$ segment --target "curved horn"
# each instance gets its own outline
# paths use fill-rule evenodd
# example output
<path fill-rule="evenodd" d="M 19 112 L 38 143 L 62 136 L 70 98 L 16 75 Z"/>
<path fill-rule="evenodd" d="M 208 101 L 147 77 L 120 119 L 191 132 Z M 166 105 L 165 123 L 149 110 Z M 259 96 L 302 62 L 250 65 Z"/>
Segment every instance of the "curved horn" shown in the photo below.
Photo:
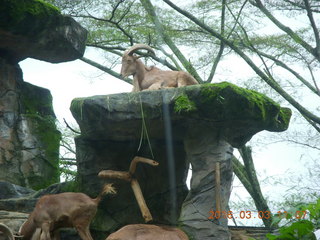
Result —
<path fill-rule="evenodd" d="M 136 51 L 140 49 L 144 49 L 149 50 L 147 51 L 155 55 L 155 53 L 153 49 L 149 46 L 145 44 L 137 44 L 135 45 L 134 45 L 128 49 L 126 50 L 124 54 L 127 55 L 131 55 Z"/>
<path fill-rule="evenodd" d="M 4 233 L 4 235 L 8 237 L 10 240 L 14 240 L 14 236 L 10 228 L 4 224 L 0 223 L 0 231 Z"/>

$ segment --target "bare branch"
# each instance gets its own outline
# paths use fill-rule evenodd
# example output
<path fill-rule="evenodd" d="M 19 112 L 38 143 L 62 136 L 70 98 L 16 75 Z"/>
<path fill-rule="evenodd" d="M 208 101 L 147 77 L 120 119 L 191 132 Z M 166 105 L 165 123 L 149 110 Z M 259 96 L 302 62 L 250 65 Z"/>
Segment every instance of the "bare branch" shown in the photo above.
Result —
<path fill-rule="evenodd" d="M 315 49 L 305 41 L 289 27 L 283 24 L 268 11 L 262 3 L 261 0 L 250 0 L 249 2 L 254 6 L 258 8 L 262 12 L 279 28 L 291 37 L 291 39 L 300 45 L 315 57 L 320 61 L 320 56 L 317 50 Z"/>
<path fill-rule="evenodd" d="M 63 118 L 64 122 L 65 123 L 67 128 L 71 130 L 73 132 L 77 134 L 81 134 L 81 132 L 74 130 L 67 122 L 65 118 Z"/>
<path fill-rule="evenodd" d="M 256 73 L 259 76 L 271 87 L 290 103 L 292 105 L 303 115 L 308 117 L 311 120 L 320 125 L 320 118 L 311 112 L 309 111 L 298 102 L 289 94 L 271 77 L 267 75 L 262 71 L 260 69 L 246 54 L 231 41 L 227 39 L 219 33 L 204 23 L 188 12 L 183 10 L 174 4 L 169 0 L 162 0 L 174 9 L 186 17 L 193 22 L 207 31 L 213 36 L 224 42 L 227 45 L 241 57 Z"/>
<path fill-rule="evenodd" d="M 320 39 L 318 27 L 317 27 L 314 19 L 313 14 L 310 7 L 309 0 L 304 0 L 305 6 L 309 20 L 311 24 L 314 34 L 316 45 L 316 50 L 319 57 L 320 55 Z"/>
<path fill-rule="evenodd" d="M 219 62 L 220 62 L 224 49 L 225 45 L 223 41 L 220 41 L 220 44 L 219 51 L 215 59 L 211 69 L 210 74 L 206 82 L 211 82 L 214 76 Z M 221 18 L 221 19 L 220 33 L 223 37 L 225 33 L 225 14 L 226 4 L 226 0 L 222 0 Z"/>
<path fill-rule="evenodd" d="M 124 2 L 124 0 L 119 0 L 115 5 L 113 8 L 112 12 L 111 13 L 111 17 L 110 15 L 109 21 L 113 21 L 111 20 L 115 17 L 115 13 L 117 9 L 120 5 L 120 4 Z"/>
<path fill-rule="evenodd" d="M 118 73 L 109 68 L 106 67 L 98 63 L 84 57 L 83 57 L 79 59 L 101 70 L 113 76 L 130 84 L 132 84 L 132 80 L 128 78 L 124 78 Z"/>
<path fill-rule="evenodd" d="M 199 75 L 196 70 L 192 65 L 185 57 L 182 53 L 174 43 L 168 34 L 166 34 L 162 25 L 159 19 L 158 18 L 153 6 L 150 0 L 140 0 L 145 9 L 151 17 L 157 31 L 163 40 L 169 47 L 189 73 L 194 76 L 195 79 L 199 82 L 203 82 L 203 81 Z"/>

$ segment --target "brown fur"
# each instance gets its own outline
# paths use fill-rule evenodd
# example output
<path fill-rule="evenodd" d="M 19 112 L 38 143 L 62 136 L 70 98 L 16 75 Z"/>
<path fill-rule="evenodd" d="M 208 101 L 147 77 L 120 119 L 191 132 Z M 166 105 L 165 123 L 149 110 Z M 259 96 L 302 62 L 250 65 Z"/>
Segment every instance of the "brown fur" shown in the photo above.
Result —
<path fill-rule="evenodd" d="M 106 240 L 154 240 L 152 239 L 161 240 L 187 240 L 189 239 L 187 235 L 181 230 L 180 229 L 168 226 L 153 225 L 145 224 L 131 224 L 133 225 L 129 225 L 122 227 L 119 231 L 115 232 L 108 236 Z"/>
<path fill-rule="evenodd" d="M 250 237 L 246 235 L 246 231 L 236 230 L 232 230 L 230 231 L 231 233 L 231 240 L 249 240 L 250 238 Z"/>
<path fill-rule="evenodd" d="M 133 52 L 139 49 L 146 49 L 153 52 L 149 46 L 141 44 L 132 47 L 123 54 L 122 61 L 121 76 L 125 77 L 133 75 L 134 79 L 133 80 L 134 92 L 146 90 L 156 90 L 166 88 L 175 88 L 190 85 L 198 84 L 198 82 L 188 73 L 181 71 L 164 71 L 156 67 L 148 67 L 144 65 L 138 56 L 133 55 Z"/>
<path fill-rule="evenodd" d="M 83 193 L 77 193 L 69 192 L 44 196 L 39 199 L 33 211 L 29 216 L 28 220 L 21 226 L 19 234 L 22 235 L 24 240 L 34 239 L 41 240 L 59 239 L 58 230 L 63 227 L 75 227 L 82 240 L 92 240 L 92 238 L 89 230 L 89 226 L 96 213 L 99 202 L 104 194 L 112 194 L 116 193 L 111 184 L 106 184 L 102 191 L 97 198 L 93 199 Z"/>

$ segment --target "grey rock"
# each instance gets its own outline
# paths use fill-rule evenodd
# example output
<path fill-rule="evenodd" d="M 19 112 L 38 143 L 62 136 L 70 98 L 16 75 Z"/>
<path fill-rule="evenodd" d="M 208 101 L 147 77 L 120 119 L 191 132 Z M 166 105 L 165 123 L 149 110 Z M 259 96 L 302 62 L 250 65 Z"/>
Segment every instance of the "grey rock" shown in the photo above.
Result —
<path fill-rule="evenodd" d="M 0 222 L 4 224 L 10 228 L 14 234 L 17 234 L 21 225 L 27 220 L 29 214 L 17 212 L 4 211 L 0 210 Z"/>
<path fill-rule="evenodd" d="M 13 184 L 5 181 L 0 181 L 0 199 L 17 198 L 23 197 L 27 195 L 29 195 L 35 192 L 34 190 L 22 187 L 18 185 Z"/>
<path fill-rule="evenodd" d="M 52 98 L 49 90 L 38 87 L 28 83 L 23 82 L 21 70 L 18 65 L 13 65 L 4 59 L 0 59 L 0 180 L 8 181 L 16 184 L 37 189 L 44 188 L 54 183 L 59 181 L 58 158 L 60 135 L 56 128 L 54 121 L 55 117 L 52 107 Z"/>
<path fill-rule="evenodd" d="M 32 0 L 28 0 L 21 4 L 15 0 L 3 0 L 0 9 L 0 56 L 12 63 L 16 63 L 24 59 L 29 57 L 54 63 L 69 61 L 77 59 L 83 56 L 87 35 L 87 31 L 74 20 L 70 17 L 62 15 L 58 9 L 45 2 Z"/>
<path fill-rule="evenodd" d="M 215 167 L 219 162 L 221 170 L 221 210 L 226 212 L 231 189 L 232 179 L 232 147 L 238 147 L 244 144 L 255 134 L 263 130 L 279 132 L 287 129 L 291 115 L 290 109 L 282 108 L 275 102 L 263 95 L 256 92 L 240 88 L 232 84 L 223 82 L 218 84 L 195 85 L 181 88 L 118 94 L 74 99 L 71 104 L 71 111 L 81 128 L 81 136 L 76 139 L 79 184 L 85 192 L 95 195 L 99 192 L 104 181 L 96 177 L 100 170 L 127 170 L 131 160 L 136 155 L 152 158 L 161 163 L 158 168 L 147 166 L 140 166 L 136 175 L 141 184 L 144 195 L 156 223 L 179 224 L 192 238 L 199 240 L 230 239 L 226 217 L 210 221 L 210 211 L 216 209 Z M 127 183 L 115 182 L 120 192 L 115 196 L 105 200 L 93 224 L 94 229 L 107 232 L 111 232 L 126 224 L 142 222 L 141 217 L 130 188 Z M 185 199 L 185 180 L 189 162 L 192 167 L 191 189 Z"/>

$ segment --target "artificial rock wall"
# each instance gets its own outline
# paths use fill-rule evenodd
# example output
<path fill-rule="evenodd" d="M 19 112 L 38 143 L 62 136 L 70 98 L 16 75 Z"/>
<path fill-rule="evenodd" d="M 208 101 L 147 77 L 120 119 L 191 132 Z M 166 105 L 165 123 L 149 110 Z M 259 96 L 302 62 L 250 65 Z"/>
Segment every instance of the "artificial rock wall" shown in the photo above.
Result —
<path fill-rule="evenodd" d="M 29 57 L 53 63 L 70 61 L 80 58 L 84 53 L 87 31 L 70 17 L 63 16 L 57 8 L 43 1 L 35 0 L 2 0 L 0 6 L 0 179 L 23 186 L 38 189 L 46 187 L 51 184 L 59 181 L 59 172 L 58 161 L 60 134 L 56 129 L 54 113 L 52 107 L 52 97 L 48 90 L 30 84 L 23 81 L 22 71 L 17 63 Z"/>
<path fill-rule="evenodd" d="M 48 90 L 30 84 L 23 81 L 22 76 L 22 72 L 18 64 L 12 64 L 0 58 L 0 179 L 5 180 L 23 186 L 39 189 L 59 181 L 59 174 L 58 161 L 60 134 L 55 125 L 55 116 L 52 107 L 52 97 Z"/>
<path fill-rule="evenodd" d="M 282 108 L 276 103 L 262 94 L 241 88 L 226 82 L 215 84 L 196 85 L 180 88 L 117 94 L 74 99 L 71 105 L 71 110 L 81 129 L 81 135 L 76 140 L 78 171 L 78 182 L 83 191 L 96 196 L 105 180 L 97 178 L 100 170 L 112 170 L 127 171 L 131 161 L 135 155 L 154 159 L 160 163 L 158 167 L 138 165 L 135 176 L 140 183 L 141 188 L 154 219 L 154 223 L 163 224 L 177 224 L 194 240 L 229 240 L 230 236 L 227 225 L 227 219 L 209 220 L 211 210 L 216 210 L 216 197 L 218 188 L 221 196 L 221 210 L 226 212 L 232 185 L 232 164 L 231 160 L 233 148 L 242 146 L 256 133 L 263 130 L 274 131 L 283 131 L 287 129 L 291 114 L 290 109 Z M 101 205 L 91 228 L 97 231 L 112 232 L 124 225 L 144 222 L 129 184 L 115 181 L 115 185 L 118 189 L 118 194 L 112 197 L 107 197 Z M 187 192 L 185 180 L 190 163 L 192 167 L 191 189 Z M 218 162 L 220 166 L 221 182 L 217 187 L 215 180 L 215 167 Z"/>

